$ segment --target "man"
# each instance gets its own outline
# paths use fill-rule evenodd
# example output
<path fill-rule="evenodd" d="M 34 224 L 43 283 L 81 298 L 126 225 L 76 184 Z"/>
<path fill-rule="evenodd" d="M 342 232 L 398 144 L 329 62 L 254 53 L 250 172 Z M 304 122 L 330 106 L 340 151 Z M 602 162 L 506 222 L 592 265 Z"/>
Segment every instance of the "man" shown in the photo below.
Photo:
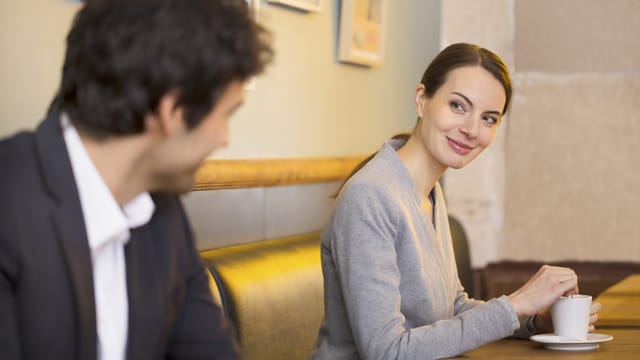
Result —
<path fill-rule="evenodd" d="M 244 0 L 91 0 L 78 12 L 67 40 L 67 48 L 61 85 L 47 117 L 33 133 L 21 133 L 0 142 L 0 198 L 3 208 L 0 220 L 0 359 L 25 359 L 234 359 L 239 356 L 230 326 L 212 300 L 205 271 L 198 256 L 187 219 L 176 194 L 190 190 L 196 169 L 209 154 L 227 143 L 227 120 L 243 99 L 243 82 L 261 71 L 273 56 L 266 31 L 252 20 Z"/>

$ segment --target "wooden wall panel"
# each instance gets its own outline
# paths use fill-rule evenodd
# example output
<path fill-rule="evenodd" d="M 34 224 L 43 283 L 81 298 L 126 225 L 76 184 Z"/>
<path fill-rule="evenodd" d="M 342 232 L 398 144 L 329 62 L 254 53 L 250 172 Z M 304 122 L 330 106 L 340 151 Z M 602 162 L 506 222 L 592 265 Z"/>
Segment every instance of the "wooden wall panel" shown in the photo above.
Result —
<path fill-rule="evenodd" d="M 244 160 L 232 159 L 210 159 L 205 162 L 196 175 L 194 190 L 209 190 L 277 186 L 326 182 L 344 179 L 365 156 L 353 156 L 351 157 L 314 158 L 268 159 L 248 159 Z"/>

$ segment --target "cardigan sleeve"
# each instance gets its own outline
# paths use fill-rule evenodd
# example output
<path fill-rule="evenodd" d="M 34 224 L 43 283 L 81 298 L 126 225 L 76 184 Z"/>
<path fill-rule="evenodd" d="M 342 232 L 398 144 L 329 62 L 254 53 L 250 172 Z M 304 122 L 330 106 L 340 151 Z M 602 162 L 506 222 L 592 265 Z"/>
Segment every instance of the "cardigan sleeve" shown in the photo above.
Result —
<path fill-rule="evenodd" d="M 534 324 L 535 316 L 522 316 L 518 318 L 518 326 L 516 330 L 512 335 L 515 338 L 527 339 L 538 332 Z M 455 311 L 455 314 L 459 314 L 474 308 L 479 305 L 484 303 L 484 301 L 469 298 L 467 293 L 460 287 L 456 299 L 454 307 Z"/>

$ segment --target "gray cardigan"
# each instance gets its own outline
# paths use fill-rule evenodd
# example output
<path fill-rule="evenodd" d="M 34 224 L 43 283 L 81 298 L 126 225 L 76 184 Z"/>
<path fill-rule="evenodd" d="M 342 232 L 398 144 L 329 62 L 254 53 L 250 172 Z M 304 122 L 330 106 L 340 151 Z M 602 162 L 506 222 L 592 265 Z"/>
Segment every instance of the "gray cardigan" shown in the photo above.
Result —
<path fill-rule="evenodd" d="M 404 143 L 400 140 L 387 141 L 373 159 L 349 180 L 341 192 L 331 218 L 323 231 L 321 252 L 325 291 L 325 316 L 312 359 L 428 359 L 454 356 L 495 340 L 514 334 L 515 330 L 522 328 L 517 335 L 525 337 L 533 333 L 531 321 L 519 320 L 506 295 L 486 302 L 469 299 L 458 278 L 451 240 L 446 207 L 440 185 L 436 184 L 433 192 L 435 229 L 420 206 L 420 200 L 410 175 L 395 151 Z"/>

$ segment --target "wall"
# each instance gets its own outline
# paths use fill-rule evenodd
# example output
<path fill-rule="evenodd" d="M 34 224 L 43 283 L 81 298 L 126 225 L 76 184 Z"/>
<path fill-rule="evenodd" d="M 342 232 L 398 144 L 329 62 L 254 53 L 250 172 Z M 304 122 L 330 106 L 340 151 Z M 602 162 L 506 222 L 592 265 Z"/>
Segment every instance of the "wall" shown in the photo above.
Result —
<path fill-rule="evenodd" d="M 413 91 L 427 62 L 437 50 L 439 18 L 438 1 L 391 1 L 389 7 L 388 38 L 384 65 L 376 69 L 336 63 L 339 0 L 323 0 L 320 13 L 308 13 L 263 1 L 260 5 L 259 21 L 273 31 L 276 54 L 275 63 L 256 82 L 256 90 L 248 93 L 246 104 L 232 121 L 231 146 L 217 155 L 221 157 L 286 157 L 335 156 L 367 153 L 376 149 L 382 140 L 397 132 L 406 131 L 415 121 L 412 99 Z M 3 80 L 0 84 L 0 136 L 6 136 L 19 129 L 35 127 L 45 112 L 59 81 L 66 34 L 78 5 L 78 1 L 48 0 L 0 0 L 0 76 Z"/>
<path fill-rule="evenodd" d="M 495 50 L 503 57 L 512 71 L 515 91 L 511 110 L 491 149 L 466 168 L 446 173 L 445 184 L 450 212 L 461 219 L 469 234 L 473 266 L 478 267 L 501 259 L 547 261 L 576 260 L 640 261 L 640 222 L 636 219 L 640 208 L 640 163 L 634 153 L 640 145 L 640 117 L 638 110 L 640 95 L 640 49 L 637 38 L 640 31 L 640 2 L 633 0 L 480 0 L 476 1 L 449 0 L 442 2 L 442 45 L 457 41 L 476 42 Z"/>
<path fill-rule="evenodd" d="M 569 259 L 615 261 L 640 261 L 640 223 L 637 215 L 640 211 L 640 162 L 636 156 L 640 143 L 640 48 L 637 43 L 640 32 L 640 2 L 636 0 L 601 1 L 597 0 L 547 0 L 533 1 L 517 0 L 515 8 L 516 25 L 515 32 L 516 95 L 508 131 L 506 179 L 506 211 L 504 256 L 513 259 L 534 259 L 548 261 Z"/>
<path fill-rule="evenodd" d="M 640 91 L 640 52 L 636 38 L 640 30 L 640 3 L 636 0 L 503 0 L 391 1 L 385 66 L 371 70 L 335 62 L 339 1 L 324 0 L 321 13 L 305 13 L 262 1 L 260 21 L 273 30 L 277 57 L 265 76 L 259 77 L 244 106 L 232 122 L 231 146 L 217 155 L 221 157 L 281 157 L 346 155 L 372 152 L 388 135 L 411 128 L 415 119 L 411 103 L 413 88 L 427 62 L 440 47 L 455 41 L 477 42 L 498 52 L 513 70 L 515 93 L 511 111 L 493 145 L 466 169 L 448 172 L 444 182 L 450 212 L 460 218 L 468 231 L 474 267 L 501 259 L 527 259 L 545 261 L 575 259 L 640 261 L 640 222 L 636 221 L 640 203 L 638 160 L 633 156 L 640 143 L 640 119 L 637 109 Z M 20 129 L 34 127 L 44 113 L 58 83 L 66 33 L 79 3 L 59 0 L 0 0 L 0 137 Z M 329 196 L 338 184 L 326 184 L 193 193 L 184 198 L 203 248 L 319 229 L 331 206 Z"/>
<path fill-rule="evenodd" d="M 0 55 L 0 115 L 0 137 L 4 137 L 18 130 L 34 128 L 43 116 L 59 83 L 63 57 L 65 37 L 71 23 L 72 18 L 79 6 L 79 2 L 56 0 L 0 0 Z"/>
<path fill-rule="evenodd" d="M 479 268 L 489 262 L 501 259 L 504 228 L 504 199 L 506 126 L 501 125 L 494 141 L 487 150 L 465 168 L 459 170 L 449 169 L 445 175 L 443 181 L 449 212 L 461 221 L 466 231 L 470 247 L 472 265 Z M 441 17 L 441 47 L 457 42 L 467 42 L 474 43 L 492 50 L 501 56 L 509 68 L 513 69 L 513 35 L 514 31 L 513 0 L 478 0 L 470 2 L 465 0 L 442 0 Z M 507 124 L 512 121 L 509 114 L 501 124 Z"/>
<path fill-rule="evenodd" d="M 439 23 L 439 1 L 389 1 L 387 36 L 384 65 L 375 69 L 336 63 L 339 1 L 323 1 L 321 13 L 306 13 L 271 4 L 261 3 L 260 21 L 274 31 L 276 62 L 263 77 L 257 78 L 255 91 L 249 94 L 247 103 L 233 120 L 231 146 L 217 155 L 224 157 L 306 157 L 368 154 L 376 150 L 391 135 L 411 129 L 415 122 L 413 92 L 428 62 L 438 50 Z M 199 192 L 194 192 L 183 198 L 202 248 L 206 248 L 320 230 L 326 221 L 333 204 L 331 196 L 337 189 L 338 182 L 310 185 Z"/>
<path fill-rule="evenodd" d="M 336 156 L 368 153 L 378 148 L 383 140 L 396 133 L 405 131 L 414 125 L 413 93 L 425 67 L 438 49 L 439 16 L 438 1 L 432 0 L 389 1 L 389 13 L 384 65 L 376 69 L 336 63 L 338 17 L 340 0 L 323 0 L 321 13 L 306 13 L 267 3 L 261 3 L 260 21 L 273 31 L 276 51 L 275 63 L 263 77 L 258 78 L 255 92 L 249 94 L 247 104 L 233 121 L 231 146 L 218 155 L 224 157 L 279 157 Z"/>
<path fill-rule="evenodd" d="M 215 156 L 226 158 L 260 158 L 334 156 L 367 154 L 376 150 L 383 140 L 396 133 L 409 130 L 414 125 L 413 92 L 428 62 L 438 50 L 439 28 L 439 0 L 389 1 L 387 36 L 384 65 L 375 69 L 337 63 L 336 59 L 338 19 L 340 0 L 323 0 L 320 13 L 308 13 L 269 3 L 264 0 L 260 4 L 259 21 L 273 31 L 276 59 L 265 75 L 256 78 L 256 89 L 248 94 L 244 105 L 232 120 L 230 146 Z M 0 0 L 0 79 L 0 137 L 9 135 L 19 129 L 32 129 L 41 119 L 59 82 L 65 37 L 79 2 L 57 0 Z M 320 229 L 331 206 L 329 195 L 336 189 L 336 183 L 276 188 L 195 192 L 184 198 L 202 247 L 210 247 Z"/>

